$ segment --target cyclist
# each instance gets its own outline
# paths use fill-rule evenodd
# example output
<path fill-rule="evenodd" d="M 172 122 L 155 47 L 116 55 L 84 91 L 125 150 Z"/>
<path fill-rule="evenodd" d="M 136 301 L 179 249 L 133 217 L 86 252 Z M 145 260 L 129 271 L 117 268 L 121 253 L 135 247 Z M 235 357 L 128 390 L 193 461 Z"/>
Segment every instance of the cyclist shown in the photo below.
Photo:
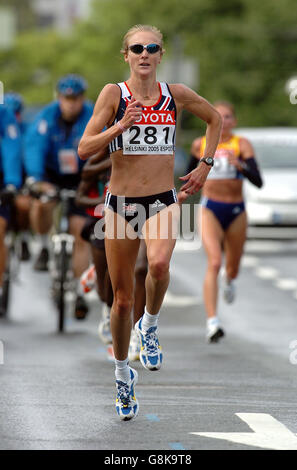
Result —
<path fill-rule="evenodd" d="M 141 341 L 140 361 L 147 370 L 160 370 L 163 356 L 156 331 L 160 309 L 169 283 L 169 264 L 176 240 L 179 211 L 174 183 L 174 147 L 177 115 L 183 108 L 207 122 L 207 144 L 205 148 L 205 160 L 189 174 L 181 178 L 185 183 L 181 189 L 188 194 L 193 194 L 199 190 L 206 180 L 219 138 L 221 126 L 221 116 L 208 102 L 184 85 L 160 83 L 156 81 L 156 72 L 164 51 L 161 31 L 149 25 L 137 25 L 130 29 L 124 37 L 122 52 L 130 68 L 130 76 L 125 83 L 106 85 L 99 96 L 91 119 L 87 126 L 79 146 L 80 157 L 85 159 L 109 145 L 112 162 L 112 175 L 106 199 L 105 218 L 106 222 L 105 243 L 108 265 L 114 293 L 114 299 L 111 315 L 111 327 L 115 357 L 115 370 L 117 394 L 116 411 L 121 420 L 129 420 L 137 415 L 139 407 L 135 394 L 135 385 L 137 381 L 137 372 L 128 365 L 128 351 L 131 328 L 131 311 L 134 300 L 134 269 L 142 235 L 147 246 L 148 272 L 146 279 L 146 301 L 145 312 L 135 326 Z M 105 125 L 108 129 L 101 132 Z"/>
<path fill-rule="evenodd" d="M 30 237 L 30 216 L 29 218 L 31 198 L 24 193 L 22 194 L 18 194 L 15 200 L 16 212 L 16 219 L 17 229 L 21 231 L 20 235 L 21 237 L 21 259 L 25 261 L 30 259 L 29 243 Z M 22 140 L 23 141 L 26 129 L 26 125 L 23 119 L 23 114 L 24 104 L 22 96 L 18 93 L 14 92 L 9 92 L 4 94 L 4 103 L 14 114 L 20 129 Z M 23 184 L 25 183 L 26 177 L 23 158 L 24 156 L 22 151 L 22 167 Z"/>
<path fill-rule="evenodd" d="M 5 234 L 10 218 L 10 202 L 15 197 L 17 189 L 21 187 L 22 179 L 21 154 L 21 137 L 19 128 L 16 120 L 12 112 L 6 106 L 0 105 L 0 143 L 1 147 L 0 152 L 0 189 L 1 193 L 0 212 L 0 298 L 2 295 L 3 275 L 5 268 L 6 257 Z M 0 316 L 6 312 L 0 311 Z"/>
<path fill-rule="evenodd" d="M 54 185 L 60 188 L 76 189 L 79 184 L 83 162 L 78 158 L 77 149 L 79 140 L 92 114 L 93 106 L 85 100 L 85 94 L 87 87 L 86 81 L 78 75 L 71 74 L 63 77 L 57 83 L 57 88 L 58 99 L 48 105 L 39 113 L 34 122 L 30 125 L 26 134 L 25 145 L 25 161 L 27 174 L 35 181 L 39 181 L 41 189 L 45 192 Z M 43 271 L 48 269 L 48 233 L 52 225 L 54 202 L 43 203 L 39 200 L 34 200 L 32 205 L 31 214 L 32 229 L 37 233 L 41 246 L 41 250 L 33 268 Z M 89 253 L 88 244 L 81 238 L 80 233 L 85 221 L 85 213 L 83 209 L 78 207 L 73 203 L 69 213 L 70 232 L 75 238 L 73 257 L 73 265 L 74 273 L 78 286 L 80 276 L 88 265 Z M 85 318 L 88 308 L 83 296 L 77 294 L 75 312 L 76 318 Z"/>
<path fill-rule="evenodd" d="M 236 119 L 234 107 L 230 102 L 220 101 L 213 104 L 222 117 L 223 123 L 220 140 L 215 154 L 214 165 L 203 188 L 201 204 L 202 208 L 201 219 L 202 242 L 207 255 L 208 263 L 204 283 L 204 299 L 207 316 L 206 338 L 209 343 L 217 342 L 224 334 L 217 315 L 218 277 L 222 262 L 222 255 L 224 251 L 226 267 L 223 278 L 224 284 L 223 295 L 226 303 L 233 303 L 235 296 L 235 280 L 238 275 L 240 263 L 246 237 L 247 220 L 243 196 L 243 178 L 245 177 L 253 184 L 260 188 L 263 184 L 251 143 L 245 138 L 233 134 L 233 129 L 236 125 Z M 201 158 L 205 149 L 206 139 L 202 137 L 193 142 L 193 152 L 197 159 Z"/>

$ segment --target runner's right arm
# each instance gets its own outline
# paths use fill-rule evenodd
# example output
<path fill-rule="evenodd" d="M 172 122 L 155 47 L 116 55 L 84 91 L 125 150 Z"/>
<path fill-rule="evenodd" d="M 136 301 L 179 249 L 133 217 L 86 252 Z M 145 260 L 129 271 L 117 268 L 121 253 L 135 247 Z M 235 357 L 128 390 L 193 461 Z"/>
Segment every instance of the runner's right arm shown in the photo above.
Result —
<path fill-rule="evenodd" d="M 97 153 L 107 147 L 110 142 L 123 133 L 123 128 L 128 129 L 141 115 L 141 104 L 139 101 L 132 99 L 126 109 L 124 116 L 121 120 L 119 125 L 116 124 L 103 131 L 104 127 L 110 125 L 116 114 L 120 98 L 120 88 L 115 84 L 108 84 L 102 90 L 97 100 L 92 117 L 86 127 L 79 144 L 78 151 L 79 157 L 84 160 Z"/>

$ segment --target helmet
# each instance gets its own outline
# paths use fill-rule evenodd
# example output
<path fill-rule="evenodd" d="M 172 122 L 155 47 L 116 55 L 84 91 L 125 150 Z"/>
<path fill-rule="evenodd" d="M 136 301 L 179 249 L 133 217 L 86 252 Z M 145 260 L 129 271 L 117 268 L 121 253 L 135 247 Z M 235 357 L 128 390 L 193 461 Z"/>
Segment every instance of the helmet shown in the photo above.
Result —
<path fill-rule="evenodd" d="M 4 104 L 15 113 L 20 113 L 22 110 L 24 105 L 22 96 L 21 95 L 15 92 L 9 92 L 4 94 Z"/>
<path fill-rule="evenodd" d="M 66 96 L 76 96 L 81 94 L 85 92 L 87 88 L 87 82 L 81 76 L 74 74 L 69 74 L 59 79 L 56 89 L 58 93 L 63 95 Z"/>

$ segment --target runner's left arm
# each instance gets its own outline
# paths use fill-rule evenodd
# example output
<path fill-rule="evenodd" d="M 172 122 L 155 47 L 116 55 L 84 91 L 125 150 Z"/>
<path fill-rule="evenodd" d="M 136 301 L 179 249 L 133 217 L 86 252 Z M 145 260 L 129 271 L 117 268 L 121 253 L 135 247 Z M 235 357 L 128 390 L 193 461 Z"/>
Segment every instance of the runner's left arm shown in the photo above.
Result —
<path fill-rule="evenodd" d="M 239 142 L 240 150 L 240 156 L 239 158 L 231 152 L 228 156 L 228 162 L 233 165 L 253 184 L 259 188 L 263 187 L 263 182 L 256 160 L 254 156 L 254 150 L 250 142 L 245 138 L 241 137 Z"/>
<path fill-rule="evenodd" d="M 254 151 L 252 146 L 250 142 L 244 138 L 240 138 L 240 148 L 239 171 L 253 184 L 259 188 L 263 187 L 263 182 L 258 166 L 256 159 L 254 156 Z"/>
<path fill-rule="evenodd" d="M 177 84 L 173 85 L 170 85 L 170 89 L 177 104 L 180 109 L 184 109 L 190 112 L 207 123 L 206 136 L 206 144 L 203 156 L 214 157 L 215 152 L 219 141 L 222 122 L 222 118 L 216 109 L 206 100 L 189 88 L 181 84 Z M 204 163 L 199 165 L 199 166 L 186 175 L 180 178 L 180 179 L 187 182 L 182 186 L 181 190 L 189 194 L 193 194 L 199 191 L 205 182 L 211 167 Z"/>

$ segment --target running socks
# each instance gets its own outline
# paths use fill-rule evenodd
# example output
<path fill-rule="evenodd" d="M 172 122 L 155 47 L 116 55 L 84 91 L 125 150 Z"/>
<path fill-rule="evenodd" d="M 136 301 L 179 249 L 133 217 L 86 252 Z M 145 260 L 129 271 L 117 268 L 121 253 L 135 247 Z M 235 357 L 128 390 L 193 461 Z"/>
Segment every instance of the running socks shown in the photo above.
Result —
<path fill-rule="evenodd" d="M 128 358 L 124 360 L 120 360 L 114 359 L 115 365 L 116 366 L 115 373 L 116 380 L 118 380 L 125 383 L 128 383 L 130 379 L 130 369 L 128 363 Z"/>
<path fill-rule="evenodd" d="M 160 317 L 160 312 L 154 315 L 149 314 L 145 306 L 145 311 L 143 316 L 142 321 L 141 327 L 142 331 L 146 332 L 149 328 L 156 326 L 157 326 L 159 315 Z"/>
<path fill-rule="evenodd" d="M 208 329 L 212 329 L 219 326 L 219 320 L 217 316 L 213 317 L 207 318 L 207 327 Z"/>

